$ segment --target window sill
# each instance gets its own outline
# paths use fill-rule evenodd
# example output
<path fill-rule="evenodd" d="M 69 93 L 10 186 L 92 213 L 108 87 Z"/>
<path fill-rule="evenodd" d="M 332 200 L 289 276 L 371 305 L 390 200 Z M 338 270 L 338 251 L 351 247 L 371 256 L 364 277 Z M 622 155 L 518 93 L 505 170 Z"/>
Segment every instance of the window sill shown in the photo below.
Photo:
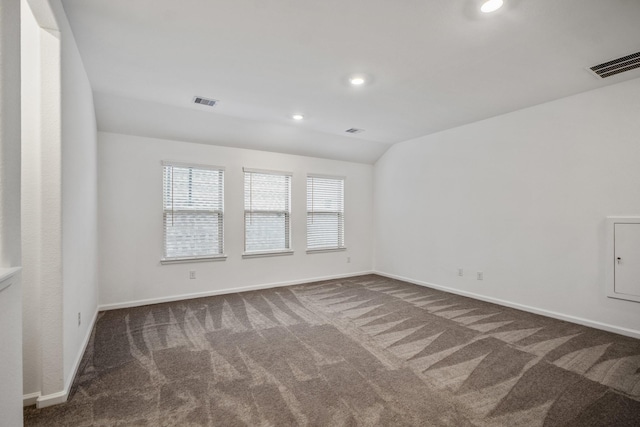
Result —
<path fill-rule="evenodd" d="M 177 258 L 161 259 L 160 262 L 163 265 L 185 263 L 207 262 L 220 261 L 225 261 L 227 257 L 226 255 L 217 255 L 219 256 L 201 257 L 181 258 Z"/>
<path fill-rule="evenodd" d="M 337 248 L 323 248 L 311 249 L 307 249 L 306 253 L 308 254 L 323 253 L 346 251 L 348 249 L 345 247 L 341 247 Z"/>
<path fill-rule="evenodd" d="M 287 250 L 283 251 L 280 251 L 262 252 L 244 253 L 242 256 L 243 259 L 257 258 L 264 257 L 280 256 L 293 255 L 295 251 L 291 250 Z"/>

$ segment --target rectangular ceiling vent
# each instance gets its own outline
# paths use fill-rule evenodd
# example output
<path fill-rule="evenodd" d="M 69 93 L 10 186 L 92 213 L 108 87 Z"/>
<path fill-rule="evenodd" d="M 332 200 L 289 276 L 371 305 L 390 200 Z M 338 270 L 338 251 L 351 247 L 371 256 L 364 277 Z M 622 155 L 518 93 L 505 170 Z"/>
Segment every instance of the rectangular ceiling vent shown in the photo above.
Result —
<path fill-rule="evenodd" d="M 213 107 L 214 106 L 219 102 L 218 100 L 210 99 L 202 97 L 195 96 L 192 101 L 196 104 Z"/>
<path fill-rule="evenodd" d="M 629 55 L 588 68 L 594 73 L 601 78 L 605 78 L 640 67 L 640 52 Z"/>
<path fill-rule="evenodd" d="M 354 128 L 350 128 L 345 131 L 346 133 L 355 134 L 364 132 L 364 130 L 362 129 Z"/>

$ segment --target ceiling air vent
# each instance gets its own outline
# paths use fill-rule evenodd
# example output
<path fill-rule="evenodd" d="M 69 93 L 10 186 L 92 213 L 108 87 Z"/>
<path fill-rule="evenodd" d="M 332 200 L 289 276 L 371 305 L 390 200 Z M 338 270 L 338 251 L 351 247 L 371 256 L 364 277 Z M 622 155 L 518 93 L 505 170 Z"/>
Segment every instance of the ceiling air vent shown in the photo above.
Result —
<path fill-rule="evenodd" d="M 640 52 L 629 55 L 588 68 L 594 73 L 601 78 L 608 77 L 637 68 L 640 68 Z"/>
<path fill-rule="evenodd" d="M 365 131 L 362 129 L 354 128 L 350 128 L 345 131 L 346 133 L 355 134 L 360 133 Z"/>
<path fill-rule="evenodd" d="M 219 101 L 218 100 L 210 99 L 202 97 L 195 96 L 192 101 L 196 104 L 199 104 L 212 107 L 216 105 Z"/>

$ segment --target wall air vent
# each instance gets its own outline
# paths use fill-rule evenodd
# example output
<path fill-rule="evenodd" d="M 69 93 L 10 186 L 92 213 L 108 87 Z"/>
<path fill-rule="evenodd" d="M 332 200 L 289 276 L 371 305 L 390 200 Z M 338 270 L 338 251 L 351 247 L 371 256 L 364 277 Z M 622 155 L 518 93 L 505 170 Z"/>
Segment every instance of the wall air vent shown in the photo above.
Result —
<path fill-rule="evenodd" d="M 640 67 L 640 52 L 597 65 L 589 68 L 592 72 L 601 78 L 605 78 Z"/>
<path fill-rule="evenodd" d="M 355 134 L 364 132 L 364 130 L 363 129 L 351 128 L 345 131 L 346 133 Z"/>
<path fill-rule="evenodd" d="M 217 100 L 205 98 L 203 97 L 195 96 L 192 101 L 196 104 L 213 107 L 213 106 L 217 105 L 219 101 Z"/>

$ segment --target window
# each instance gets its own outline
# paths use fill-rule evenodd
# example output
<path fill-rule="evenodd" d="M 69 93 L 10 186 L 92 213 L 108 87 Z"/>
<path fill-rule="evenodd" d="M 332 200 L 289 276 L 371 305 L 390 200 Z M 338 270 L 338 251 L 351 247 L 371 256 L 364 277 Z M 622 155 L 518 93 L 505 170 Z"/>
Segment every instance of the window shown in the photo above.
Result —
<path fill-rule="evenodd" d="M 308 175 L 307 180 L 307 247 L 308 251 L 321 250 L 329 250 L 344 249 L 344 178 L 338 177 L 328 177 Z"/>
<path fill-rule="evenodd" d="M 164 233 L 164 263 L 180 261 L 215 259 L 224 259 L 223 231 L 224 177 L 224 169 L 212 167 L 163 163 L 163 211 Z"/>
<path fill-rule="evenodd" d="M 245 256 L 265 254 L 287 254 L 292 253 L 290 249 L 290 207 L 291 175 L 279 172 L 260 171 L 244 169 L 244 182 Z"/>

